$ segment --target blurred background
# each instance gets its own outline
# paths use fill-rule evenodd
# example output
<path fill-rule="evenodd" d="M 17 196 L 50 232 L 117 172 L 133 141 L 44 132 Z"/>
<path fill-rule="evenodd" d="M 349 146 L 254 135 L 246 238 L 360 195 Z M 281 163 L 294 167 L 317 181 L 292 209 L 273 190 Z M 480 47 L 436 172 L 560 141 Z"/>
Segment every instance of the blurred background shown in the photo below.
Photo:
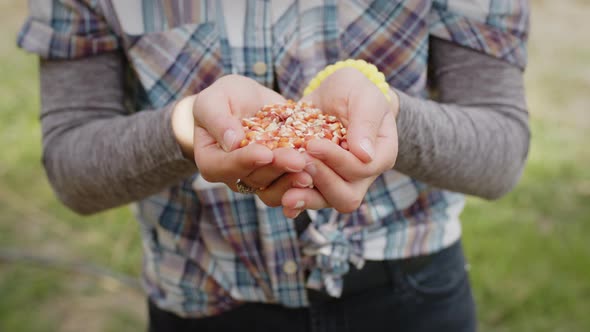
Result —
<path fill-rule="evenodd" d="M 464 243 L 471 266 L 471 276 L 477 302 L 481 331 L 590 331 L 590 134 L 590 0 L 551 1 L 533 0 L 532 31 L 529 45 L 530 61 L 526 72 L 527 90 L 533 136 L 528 165 L 521 182 L 513 192 L 495 203 L 470 199 L 463 215 Z M 139 274 L 141 257 L 137 225 L 127 207 L 83 219 L 66 210 L 55 199 L 47 183 L 40 162 L 40 137 L 37 59 L 15 48 L 15 38 L 26 12 L 26 2 L 21 0 L 1 0 L 0 5 L 0 190 L 0 331 L 145 331 L 145 300 L 134 279 Z"/>

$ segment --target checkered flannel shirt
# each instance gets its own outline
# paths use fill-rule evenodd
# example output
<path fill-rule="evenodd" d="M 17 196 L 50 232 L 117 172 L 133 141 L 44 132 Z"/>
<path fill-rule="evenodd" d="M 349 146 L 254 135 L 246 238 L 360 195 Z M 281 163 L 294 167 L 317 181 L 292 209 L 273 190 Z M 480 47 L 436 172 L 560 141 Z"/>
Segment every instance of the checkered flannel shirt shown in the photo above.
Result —
<path fill-rule="evenodd" d="M 521 67 L 525 66 L 529 8 L 526 0 L 297 0 L 274 1 L 253 0 L 30 0 L 30 14 L 19 35 L 18 43 L 22 48 L 49 59 L 70 59 L 117 51 L 124 55 L 129 63 L 128 94 L 136 110 L 163 110 L 184 96 L 198 93 L 224 74 L 233 73 L 247 76 L 268 87 L 277 86 L 283 96 L 297 100 L 309 80 L 326 65 L 347 58 L 364 59 L 380 68 L 391 86 L 413 96 L 428 99 L 427 63 L 430 36 L 434 36 L 485 53 Z M 298 238 L 292 221 L 283 216 L 280 208 L 268 208 L 253 196 L 234 193 L 223 185 L 208 183 L 197 175 L 137 203 L 137 216 L 142 234 L 144 255 L 143 280 L 150 297 L 161 307 L 183 316 L 200 317 L 225 311 L 242 302 L 278 303 L 288 307 L 308 306 L 306 287 L 324 289 L 336 297 L 342 289 L 342 277 L 351 264 L 359 266 L 366 260 L 397 259 L 436 252 L 458 241 L 461 231 L 459 218 L 464 202 L 463 195 L 435 188 L 392 170 L 381 175 L 370 187 L 360 208 L 351 214 L 340 214 L 328 208 L 313 214 L 313 225 Z M 304 269 L 311 271 L 306 279 Z"/>

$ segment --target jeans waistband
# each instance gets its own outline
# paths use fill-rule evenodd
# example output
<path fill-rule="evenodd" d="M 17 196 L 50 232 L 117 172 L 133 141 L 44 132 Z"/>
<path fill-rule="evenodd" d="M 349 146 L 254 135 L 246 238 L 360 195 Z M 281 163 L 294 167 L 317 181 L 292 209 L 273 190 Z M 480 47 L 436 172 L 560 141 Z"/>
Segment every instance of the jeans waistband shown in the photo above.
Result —
<path fill-rule="evenodd" d="M 393 282 L 393 274 L 395 270 L 408 274 L 416 273 L 423 269 L 434 261 L 447 257 L 453 254 L 456 250 L 460 250 L 460 240 L 450 246 L 437 252 L 431 254 L 402 259 L 379 261 L 365 261 L 364 265 L 360 270 L 351 265 L 349 272 L 343 277 L 343 289 L 341 299 L 371 289 L 390 284 Z M 311 289 L 308 289 L 308 296 L 311 303 L 322 303 L 336 299 L 324 292 Z"/>

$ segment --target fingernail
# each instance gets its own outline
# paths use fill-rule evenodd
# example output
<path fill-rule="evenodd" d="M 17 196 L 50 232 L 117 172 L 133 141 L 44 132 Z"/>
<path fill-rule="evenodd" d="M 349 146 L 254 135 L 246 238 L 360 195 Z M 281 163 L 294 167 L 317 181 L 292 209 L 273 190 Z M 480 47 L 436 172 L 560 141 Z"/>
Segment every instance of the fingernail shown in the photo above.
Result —
<path fill-rule="evenodd" d="M 312 142 L 310 141 L 307 146 L 306 149 L 307 153 L 309 153 L 311 155 L 317 156 L 321 156 L 321 155 L 320 151 L 316 150 L 313 148 L 314 144 L 309 144 Z"/>
<path fill-rule="evenodd" d="M 296 169 L 288 167 L 285 167 L 285 171 L 286 170 L 289 172 L 296 173 L 301 171 L 300 169 Z"/>
<path fill-rule="evenodd" d="M 236 134 L 234 130 L 230 129 L 226 130 L 223 137 L 223 141 L 222 145 L 223 149 L 227 152 L 231 151 L 231 149 L 234 143 L 236 138 Z"/>
<path fill-rule="evenodd" d="M 317 170 L 317 169 L 313 162 L 306 164 L 305 170 L 306 172 L 313 176 L 314 175 L 316 174 Z"/>
<path fill-rule="evenodd" d="M 294 219 L 298 217 L 302 211 L 300 210 L 298 211 L 296 211 L 296 212 L 292 219 Z"/>
<path fill-rule="evenodd" d="M 296 181 L 295 183 L 295 187 L 296 186 L 300 188 L 310 188 L 308 187 L 313 186 L 313 184 L 309 184 L 308 182 L 304 182 Z"/>
<path fill-rule="evenodd" d="M 367 138 L 363 138 L 360 143 L 360 147 L 368 154 L 371 160 L 375 159 L 374 158 L 374 152 L 375 154 L 374 148 L 372 142 Z"/>
<path fill-rule="evenodd" d="M 299 200 L 301 201 L 297 201 L 296 205 L 292 208 L 297 209 L 302 209 L 304 207 L 305 203 L 306 202 Z"/>

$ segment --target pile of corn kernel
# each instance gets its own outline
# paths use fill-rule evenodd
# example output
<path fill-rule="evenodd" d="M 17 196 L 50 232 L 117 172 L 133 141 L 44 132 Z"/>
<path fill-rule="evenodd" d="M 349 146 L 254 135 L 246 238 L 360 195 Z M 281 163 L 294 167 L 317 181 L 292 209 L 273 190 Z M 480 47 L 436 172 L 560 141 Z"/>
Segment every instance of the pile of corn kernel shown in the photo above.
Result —
<path fill-rule="evenodd" d="M 308 142 L 313 139 L 328 139 L 345 149 L 349 149 L 346 138 L 346 129 L 340 121 L 334 116 L 325 114 L 319 109 L 310 104 L 289 100 L 285 103 L 266 105 L 252 117 L 241 120 L 246 136 L 241 142 L 240 148 L 253 143 L 263 144 L 272 150 L 285 147 L 304 151 Z"/>

